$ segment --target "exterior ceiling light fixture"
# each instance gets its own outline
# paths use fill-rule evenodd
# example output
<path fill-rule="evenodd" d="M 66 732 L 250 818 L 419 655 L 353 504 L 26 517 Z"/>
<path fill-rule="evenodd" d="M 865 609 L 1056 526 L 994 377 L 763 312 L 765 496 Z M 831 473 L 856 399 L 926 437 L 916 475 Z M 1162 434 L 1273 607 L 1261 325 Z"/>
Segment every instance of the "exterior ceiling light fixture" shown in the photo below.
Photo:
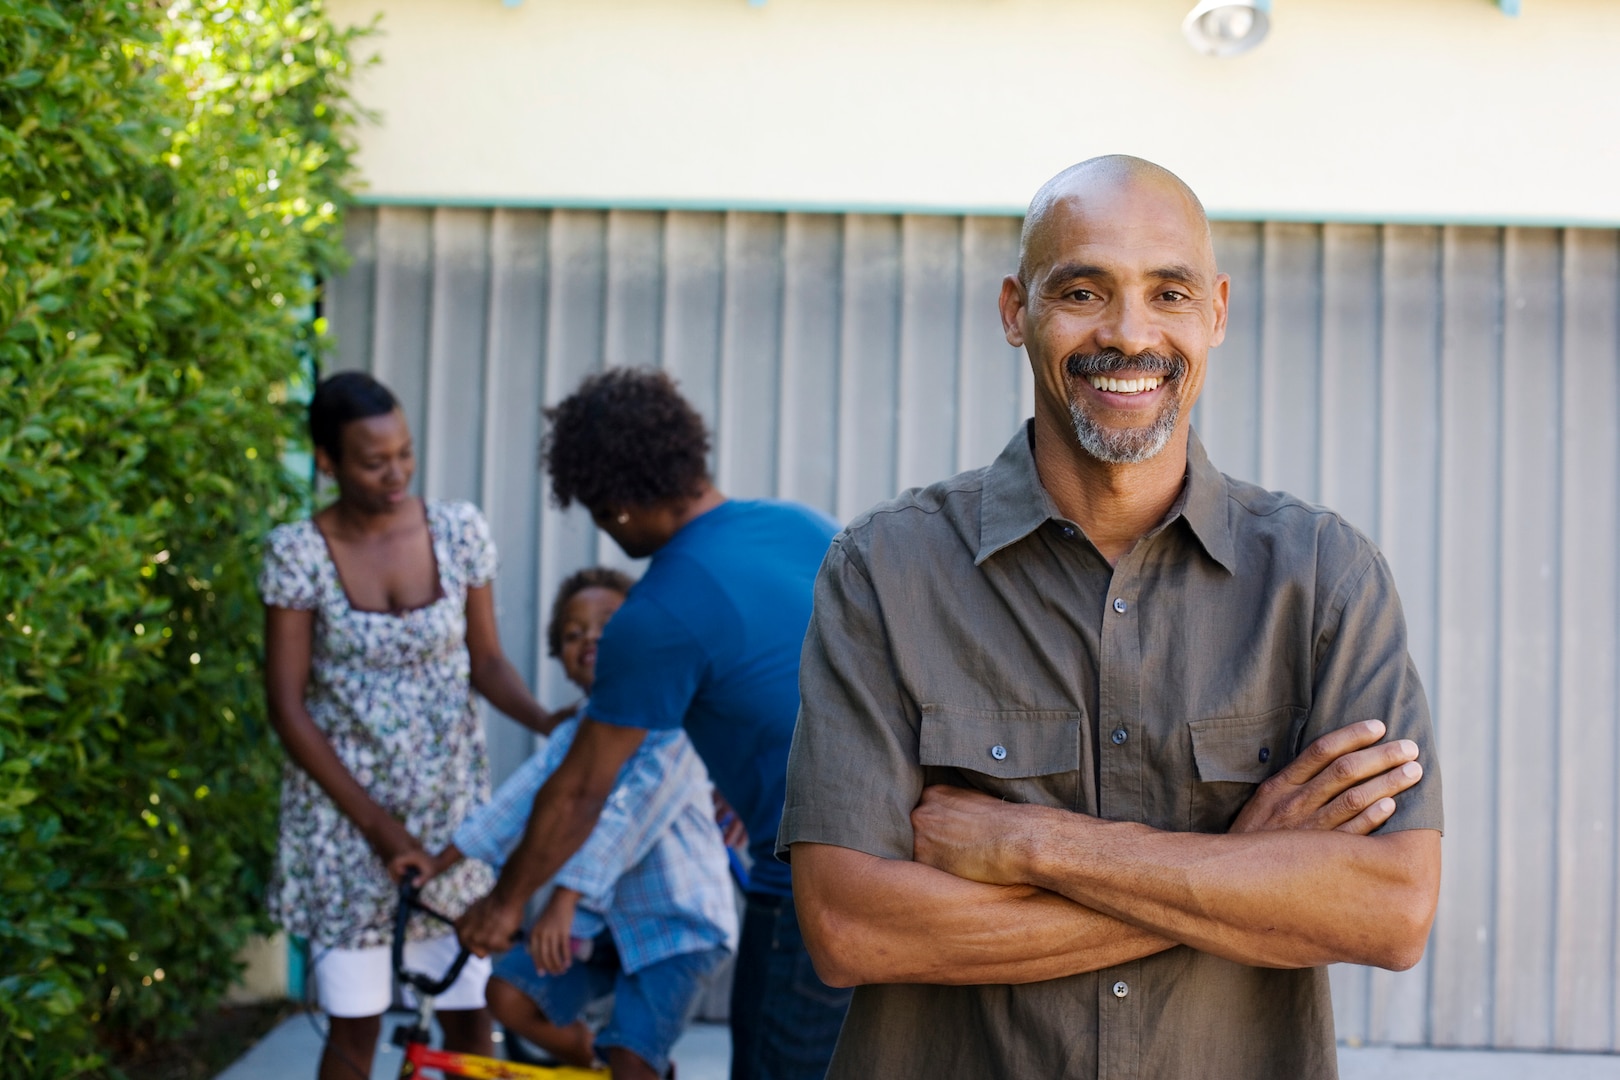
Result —
<path fill-rule="evenodd" d="M 1184 19 L 1181 29 L 1191 45 L 1200 52 L 1215 57 L 1234 56 L 1252 49 L 1264 39 L 1269 29 L 1270 0 L 1200 0 Z"/>

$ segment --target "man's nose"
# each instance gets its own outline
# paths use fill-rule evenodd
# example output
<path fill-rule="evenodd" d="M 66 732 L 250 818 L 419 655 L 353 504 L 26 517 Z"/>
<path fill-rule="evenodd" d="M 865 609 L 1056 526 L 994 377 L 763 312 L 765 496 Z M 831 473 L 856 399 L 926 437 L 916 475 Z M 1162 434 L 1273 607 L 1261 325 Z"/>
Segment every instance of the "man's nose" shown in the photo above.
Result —
<path fill-rule="evenodd" d="M 1143 352 L 1156 351 L 1161 343 L 1160 331 L 1152 309 L 1147 300 L 1127 295 L 1114 297 L 1097 328 L 1096 335 L 1098 347 L 1115 349 L 1127 356 L 1135 356 Z"/>

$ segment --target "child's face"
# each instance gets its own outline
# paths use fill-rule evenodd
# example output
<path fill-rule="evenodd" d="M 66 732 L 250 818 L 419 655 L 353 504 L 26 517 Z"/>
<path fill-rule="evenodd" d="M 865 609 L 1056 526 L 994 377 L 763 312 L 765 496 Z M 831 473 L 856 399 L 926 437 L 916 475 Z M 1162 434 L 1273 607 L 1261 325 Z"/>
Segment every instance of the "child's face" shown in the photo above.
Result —
<path fill-rule="evenodd" d="M 583 690 L 589 691 L 593 683 L 598 643 L 605 625 L 624 600 L 624 596 L 615 590 L 599 587 L 588 587 L 575 594 L 565 604 L 561 629 L 559 658 L 568 678 Z"/>

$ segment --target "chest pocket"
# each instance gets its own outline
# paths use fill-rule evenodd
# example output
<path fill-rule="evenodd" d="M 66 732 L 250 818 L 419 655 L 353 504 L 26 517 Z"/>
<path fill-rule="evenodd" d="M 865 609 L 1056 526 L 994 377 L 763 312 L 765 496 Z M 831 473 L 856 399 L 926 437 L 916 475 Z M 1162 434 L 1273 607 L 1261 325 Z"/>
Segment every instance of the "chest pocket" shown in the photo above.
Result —
<path fill-rule="evenodd" d="M 1297 752 L 1296 744 L 1308 715 L 1304 708 L 1287 706 L 1256 716 L 1202 719 L 1189 722 L 1196 777 L 1191 783 L 1188 831 L 1224 833 L 1260 783 L 1291 761 Z"/>
<path fill-rule="evenodd" d="M 1081 735 L 1082 713 L 1073 710 L 977 710 L 938 704 L 921 705 L 919 760 L 925 767 L 925 782 L 951 784 L 977 789 L 1010 801 L 1074 809 L 1080 798 Z"/>

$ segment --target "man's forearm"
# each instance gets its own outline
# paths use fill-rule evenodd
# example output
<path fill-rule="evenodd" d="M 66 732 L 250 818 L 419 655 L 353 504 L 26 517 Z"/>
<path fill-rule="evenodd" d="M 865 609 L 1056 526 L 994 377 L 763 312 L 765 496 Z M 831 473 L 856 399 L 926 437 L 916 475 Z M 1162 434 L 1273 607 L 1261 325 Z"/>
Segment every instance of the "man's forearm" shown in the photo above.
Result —
<path fill-rule="evenodd" d="M 494 902 L 505 907 L 518 907 L 525 903 L 532 894 L 554 876 L 558 870 L 588 839 L 606 800 L 580 784 L 568 782 L 569 778 L 560 771 L 552 775 L 536 794 L 533 809 L 517 846 L 505 862 L 491 896 Z"/>
<path fill-rule="evenodd" d="M 1014 876 L 1149 931 L 1238 962 L 1260 966 L 1301 967 L 1344 961 L 1397 969 L 1409 968 L 1421 956 L 1438 895 L 1439 833 L 1423 830 L 1368 837 L 1321 830 L 1229 835 L 1161 832 L 1135 823 L 1110 822 L 1038 807 L 1025 807 L 1008 857 L 1024 871 Z"/>
<path fill-rule="evenodd" d="M 1051 892 L 1027 886 L 995 886 L 968 881 L 911 861 L 883 859 L 850 849 L 814 844 L 793 846 L 795 901 L 811 955 L 823 979 L 835 985 L 906 982 L 958 985 L 1035 982 L 1108 967 L 1162 951 L 1174 942 L 1073 902 Z"/>

